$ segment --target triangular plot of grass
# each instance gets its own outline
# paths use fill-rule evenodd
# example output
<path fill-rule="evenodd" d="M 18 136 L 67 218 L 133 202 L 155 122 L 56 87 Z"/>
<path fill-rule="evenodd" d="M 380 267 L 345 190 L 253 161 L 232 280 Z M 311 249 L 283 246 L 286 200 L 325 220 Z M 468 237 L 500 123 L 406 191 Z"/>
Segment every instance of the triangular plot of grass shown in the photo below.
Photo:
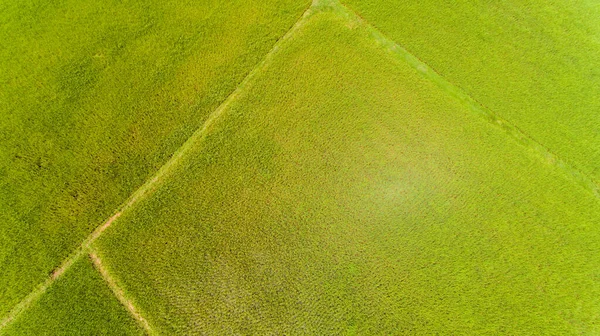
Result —
<path fill-rule="evenodd" d="M 143 330 L 129 314 L 117 299 L 92 264 L 89 258 L 78 260 L 60 279 L 51 286 L 40 300 L 33 303 L 31 307 L 4 330 L 0 330 L 0 335 L 12 336 L 61 335 L 144 335 Z"/>
<path fill-rule="evenodd" d="M 0 320 L 19 302 L 39 284 L 98 226 L 115 212 L 137 188 L 155 172 L 229 94 L 302 14 L 310 2 L 293 0 L 195 1 L 34 1 L 25 2 L 4 1 L 0 7 L 0 201 Z"/>
<path fill-rule="evenodd" d="M 269 63 L 184 155 L 179 170 L 153 196 L 126 212 L 97 243 L 99 254 L 157 331 L 166 334 L 362 334 L 566 334 L 599 332 L 597 309 L 600 302 L 599 268 L 600 206 L 593 195 L 469 109 L 380 45 L 360 21 L 349 18 L 336 3 L 314 7 L 316 11 L 273 56 Z"/>

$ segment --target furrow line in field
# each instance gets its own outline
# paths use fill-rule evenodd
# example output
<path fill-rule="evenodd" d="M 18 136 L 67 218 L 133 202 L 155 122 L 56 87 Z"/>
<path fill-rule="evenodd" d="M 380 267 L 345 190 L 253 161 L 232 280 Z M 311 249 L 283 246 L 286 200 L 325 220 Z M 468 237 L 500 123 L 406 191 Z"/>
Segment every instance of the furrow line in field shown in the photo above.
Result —
<path fill-rule="evenodd" d="M 330 6 L 339 14 L 348 20 L 363 23 L 370 33 L 372 38 L 381 46 L 397 58 L 403 60 L 424 77 L 430 80 L 471 111 L 487 120 L 491 125 L 500 129 L 518 143 L 525 147 L 534 155 L 543 161 L 561 171 L 578 184 L 593 194 L 596 198 L 600 200 L 600 186 L 589 176 L 568 163 L 537 141 L 522 131 L 516 126 L 480 103 L 465 92 L 459 87 L 450 82 L 428 65 L 396 42 L 388 37 L 347 6 L 338 0 L 328 0 Z"/>
<path fill-rule="evenodd" d="M 5 317 L 0 320 L 0 333 L 35 301 L 80 258 L 85 254 L 91 253 L 91 246 L 123 213 L 156 190 L 159 185 L 169 177 L 187 153 L 196 145 L 201 142 L 212 129 L 215 123 L 223 113 L 240 95 L 243 91 L 247 90 L 254 78 L 270 64 L 273 58 L 279 51 L 282 45 L 291 38 L 293 34 L 303 26 L 309 17 L 317 11 L 317 1 L 313 1 L 312 5 L 304 12 L 298 21 L 280 38 L 276 41 L 271 49 L 265 56 L 248 74 L 238 85 L 234 91 L 222 102 L 220 106 L 209 115 L 203 126 L 199 128 L 177 149 L 169 160 L 149 179 L 136 190 L 116 211 L 113 215 L 94 230 L 52 273 L 44 282 L 40 284 L 10 311 Z"/>
<path fill-rule="evenodd" d="M 126 294 L 119 286 L 104 266 L 101 259 L 92 248 L 89 256 L 95 268 L 99 272 L 110 289 L 111 289 L 115 296 L 144 330 L 148 335 L 152 335 L 156 334 L 150 326 L 148 322 L 140 312 L 131 299 L 127 298 Z"/>

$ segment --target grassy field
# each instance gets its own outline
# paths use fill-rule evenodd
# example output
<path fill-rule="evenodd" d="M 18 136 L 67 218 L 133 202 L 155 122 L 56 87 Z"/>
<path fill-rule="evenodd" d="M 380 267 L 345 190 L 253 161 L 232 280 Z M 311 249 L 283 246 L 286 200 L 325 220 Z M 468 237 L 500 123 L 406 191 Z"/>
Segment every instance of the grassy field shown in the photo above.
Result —
<path fill-rule="evenodd" d="M 5 330 L 0 330 L 0 335 L 92 335 L 143 335 L 142 330 L 115 297 L 100 275 L 94 268 L 88 258 L 78 262 L 48 290 L 47 294 L 33 305 L 26 313 L 20 315 L 18 319 Z"/>
<path fill-rule="evenodd" d="M 592 334 L 600 332 L 598 309 L 600 302 L 600 205 L 594 195 L 470 109 L 423 75 L 423 66 L 411 65 L 373 37 L 373 30 L 335 3 L 325 3 L 279 49 L 256 77 L 183 156 L 178 172 L 151 197 L 125 213 L 98 241 L 99 254 L 159 333 L 168 334 L 421 334 Z"/>
<path fill-rule="evenodd" d="M 285 0 L 219 2 L 215 1 L 38 1 L 23 2 L 0 1 L 0 84 L 0 273 L 0 318 L 49 274 L 96 227 L 113 213 L 140 184 L 153 174 L 227 96 L 302 14 L 310 2 Z"/>
<path fill-rule="evenodd" d="M 447 79 L 460 87 L 483 105 L 510 121 L 524 132 L 600 184 L 600 66 L 600 7 L 597 1 L 454 1 L 441 3 L 437 1 L 363 0 L 342 0 L 350 7 L 355 10 L 367 21 L 410 51 Z"/>
<path fill-rule="evenodd" d="M 600 109 L 600 6 L 586 0 L 530 3 L 513 0 L 436 2 L 430 1 L 317 0 L 183 1 L 49 1 L 0 2 L 0 68 L 0 335 L 196 334 L 399 335 L 600 335 L 600 118 L 595 111 Z"/>

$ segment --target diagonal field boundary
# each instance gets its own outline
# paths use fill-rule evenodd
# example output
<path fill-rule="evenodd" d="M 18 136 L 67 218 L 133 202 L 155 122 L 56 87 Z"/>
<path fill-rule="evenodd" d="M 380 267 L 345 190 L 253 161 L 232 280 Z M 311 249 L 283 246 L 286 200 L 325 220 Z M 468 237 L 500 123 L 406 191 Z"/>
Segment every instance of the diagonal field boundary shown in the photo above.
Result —
<path fill-rule="evenodd" d="M 424 62 L 384 34 L 351 9 L 338 0 L 327 0 L 327 5 L 334 11 L 348 20 L 362 23 L 366 28 L 371 36 L 379 45 L 398 59 L 403 60 L 424 77 L 430 80 L 443 90 L 456 99 L 465 107 L 472 112 L 482 117 L 495 127 L 500 129 L 515 141 L 523 146 L 532 154 L 548 164 L 556 168 L 582 187 L 593 194 L 596 198 L 600 200 L 600 186 L 589 176 L 571 165 L 548 149 L 543 145 L 526 134 L 514 125 L 471 97 L 460 88 L 449 81 Z"/>
<path fill-rule="evenodd" d="M 123 290 L 119 287 L 117 283 L 109 273 L 94 249 L 91 249 L 89 256 L 94 266 L 104 279 L 110 289 L 111 289 L 115 296 L 144 330 L 149 335 L 154 335 L 156 334 L 150 326 L 147 320 L 143 317 L 138 308 L 134 305 L 133 301 L 128 298 Z"/>
<path fill-rule="evenodd" d="M 286 43 L 307 21 L 314 13 L 318 12 L 320 8 L 318 0 L 313 0 L 313 2 L 300 18 L 280 39 L 276 41 L 272 48 L 258 64 L 248 74 L 230 95 L 223 101 L 219 107 L 210 114 L 203 126 L 198 129 L 177 149 L 169 160 L 148 180 L 142 185 L 117 209 L 113 215 L 93 231 L 53 272 L 44 282 L 40 284 L 20 302 L 4 317 L 0 321 L 0 333 L 22 313 L 28 309 L 39 297 L 77 261 L 84 255 L 93 253 L 92 244 L 126 211 L 143 199 L 149 196 L 163 182 L 171 175 L 186 154 L 195 146 L 202 141 L 213 128 L 215 123 L 223 113 L 240 95 L 243 91 L 251 87 L 253 80 L 271 63 L 273 59 L 280 51 L 282 44 Z"/>

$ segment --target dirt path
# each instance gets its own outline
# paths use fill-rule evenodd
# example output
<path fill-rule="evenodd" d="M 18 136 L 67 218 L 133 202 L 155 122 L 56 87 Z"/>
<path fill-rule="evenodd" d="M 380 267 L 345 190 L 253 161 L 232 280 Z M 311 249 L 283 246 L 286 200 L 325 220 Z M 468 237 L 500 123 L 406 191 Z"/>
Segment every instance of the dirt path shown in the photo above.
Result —
<path fill-rule="evenodd" d="M 127 298 L 124 291 L 120 288 L 114 279 L 109 273 L 104 266 L 101 259 L 100 259 L 95 251 L 89 252 L 89 256 L 93 263 L 95 267 L 104 279 L 110 289 L 111 289 L 115 296 L 122 304 L 127 309 L 130 314 L 149 335 L 153 335 L 155 334 L 150 326 L 148 322 L 143 316 L 133 302 L 133 301 Z"/>

